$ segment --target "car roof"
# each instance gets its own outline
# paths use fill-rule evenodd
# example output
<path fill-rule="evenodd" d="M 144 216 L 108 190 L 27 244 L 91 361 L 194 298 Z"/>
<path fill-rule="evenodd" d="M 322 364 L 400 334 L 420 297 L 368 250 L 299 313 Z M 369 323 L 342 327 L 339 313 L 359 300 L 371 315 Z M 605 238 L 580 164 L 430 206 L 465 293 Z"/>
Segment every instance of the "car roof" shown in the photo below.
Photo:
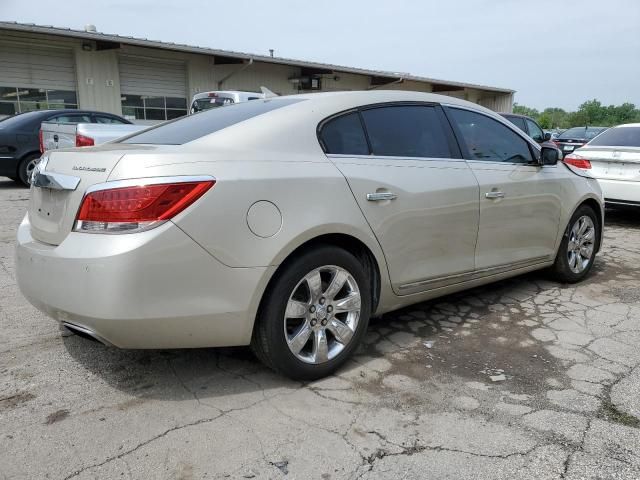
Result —
<path fill-rule="evenodd" d="M 635 127 L 640 127 L 640 123 L 630 123 L 626 124 L 623 124 L 612 127 L 610 128 L 618 128 Z"/>
<path fill-rule="evenodd" d="M 533 120 L 531 117 L 524 115 L 512 113 L 505 112 L 501 112 L 498 114 L 504 117 L 515 117 Z"/>

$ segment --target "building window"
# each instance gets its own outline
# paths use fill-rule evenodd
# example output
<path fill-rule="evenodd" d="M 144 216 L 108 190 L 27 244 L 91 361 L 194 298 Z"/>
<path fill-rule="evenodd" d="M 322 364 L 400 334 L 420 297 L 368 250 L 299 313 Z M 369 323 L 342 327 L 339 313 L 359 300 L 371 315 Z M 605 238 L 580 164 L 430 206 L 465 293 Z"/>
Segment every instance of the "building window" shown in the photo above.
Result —
<path fill-rule="evenodd" d="M 78 109 L 76 91 L 71 91 L 47 89 L 12 87 L 0 86 L 0 115 L 10 115 L 34 110 L 47 109 Z"/>
<path fill-rule="evenodd" d="M 187 103 L 185 98 L 126 94 L 121 97 L 123 116 L 129 120 L 143 120 L 162 121 L 177 118 L 187 114 Z"/>

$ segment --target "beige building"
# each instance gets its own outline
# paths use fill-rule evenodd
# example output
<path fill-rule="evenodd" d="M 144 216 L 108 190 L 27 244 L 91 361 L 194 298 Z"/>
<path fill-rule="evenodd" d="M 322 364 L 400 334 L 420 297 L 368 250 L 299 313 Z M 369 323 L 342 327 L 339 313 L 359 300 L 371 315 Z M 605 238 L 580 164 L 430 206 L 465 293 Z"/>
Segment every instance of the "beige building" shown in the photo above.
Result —
<path fill-rule="evenodd" d="M 174 118 L 185 114 L 192 94 L 213 90 L 237 90 L 258 91 L 262 85 L 281 95 L 315 91 L 360 90 L 383 88 L 434 92 L 466 99 L 497 111 L 511 112 L 514 90 L 439 80 L 402 73 L 379 71 L 213 49 L 100 33 L 90 26 L 85 31 L 0 21 L 0 116 L 42 108 L 81 108 L 115 113 L 142 123 Z"/>

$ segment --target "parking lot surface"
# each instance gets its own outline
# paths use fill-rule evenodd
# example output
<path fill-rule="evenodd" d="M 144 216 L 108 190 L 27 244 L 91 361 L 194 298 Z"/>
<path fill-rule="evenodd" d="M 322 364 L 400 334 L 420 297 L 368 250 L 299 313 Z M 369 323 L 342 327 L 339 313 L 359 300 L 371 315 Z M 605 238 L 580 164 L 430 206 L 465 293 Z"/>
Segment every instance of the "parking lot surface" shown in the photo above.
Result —
<path fill-rule="evenodd" d="M 15 230 L 26 210 L 28 191 L 0 178 L 0 478 L 92 479 L 101 478 L 412 479 L 640 479 L 640 216 L 635 212 L 608 212 L 604 246 L 587 281 L 573 287 L 548 281 L 542 273 L 535 273 L 421 304 L 372 320 L 366 342 L 352 362 L 334 376 L 312 383 L 291 382 L 262 367 L 246 348 L 157 351 L 121 351 L 61 331 L 54 322 L 29 305 L 16 286 L 13 255 Z"/>

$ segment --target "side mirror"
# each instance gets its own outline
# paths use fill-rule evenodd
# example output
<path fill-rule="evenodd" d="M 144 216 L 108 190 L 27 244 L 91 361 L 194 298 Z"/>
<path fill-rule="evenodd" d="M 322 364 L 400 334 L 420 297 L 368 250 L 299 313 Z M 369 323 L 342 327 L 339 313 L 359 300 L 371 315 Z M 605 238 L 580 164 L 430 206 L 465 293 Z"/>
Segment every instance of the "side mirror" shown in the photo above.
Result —
<path fill-rule="evenodd" d="M 544 136 L 544 141 L 550 141 L 552 137 L 551 133 L 545 133 Z"/>
<path fill-rule="evenodd" d="M 541 150 L 540 164 L 544 166 L 549 165 L 556 165 L 559 160 L 561 159 L 561 155 L 560 151 L 556 148 L 543 146 Z"/>

